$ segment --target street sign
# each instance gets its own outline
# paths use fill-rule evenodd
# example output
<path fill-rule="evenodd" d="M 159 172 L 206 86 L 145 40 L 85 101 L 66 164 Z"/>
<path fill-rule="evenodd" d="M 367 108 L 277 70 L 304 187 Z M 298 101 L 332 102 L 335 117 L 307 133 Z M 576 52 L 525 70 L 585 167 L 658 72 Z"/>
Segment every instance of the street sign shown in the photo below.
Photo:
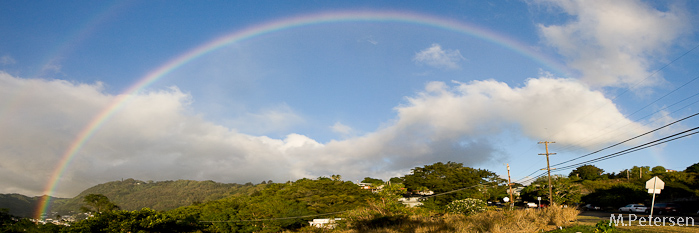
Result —
<path fill-rule="evenodd" d="M 537 197 L 538 201 L 542 200 L 541 199 L 541 197 Z"/>
<path fill-rule="evenodd" d="M 655 195 L 660 193 L 660 190 L 664 189 L 664 182 L 659 178 L 656 176 L 646 182 L 646 188 L 648 189 L 648 193 L 652 193 L 653 195 L 649 219 L 652 219 L 655 200 Z"/>
<path fill-rule="evenodd" d="M 510 199 L 507 197 L 505 197 L 503 198 L 504 202 L 509 202 Z"/>
<path fill-rule="evenodd" d="M 657 175 L 646 182 L 646 189 L 664 189 L 664 182 L 657 177 Z"/>

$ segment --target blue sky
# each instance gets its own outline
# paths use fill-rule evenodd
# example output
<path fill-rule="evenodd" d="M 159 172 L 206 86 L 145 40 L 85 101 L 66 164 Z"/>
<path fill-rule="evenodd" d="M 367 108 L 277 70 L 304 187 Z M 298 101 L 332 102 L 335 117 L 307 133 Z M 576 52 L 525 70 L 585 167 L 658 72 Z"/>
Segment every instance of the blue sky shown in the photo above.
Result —
<path fill-rule="evenodd" d="M 513 180 L 519 180 L 546 165 L 540 141 L 552 141 L 553 164 L 609 146 L 697 112 L 699 82 L 690 82 L 699 75 L 696 26 L 699 7 L 694 1 L 651 2 L 639 1 L 540 1 L 445 1 L 437 3 L 422 1 L 363 1 L 341 2 L 280 1 L 128 1 L 0 2 L 0 156 L 5 161 L 0 167 L 0 192 L 41 195 L 79 133 L 102 112 L 125 95 L 130 99 L 91 135 L 61 173 L 54 195 L 69 197 L 92 185 L 124 178 L 147 180 L 191 179 L 241 183 L 268 180 L 281 181 L 338 174 L 353 182 L 368 176 L 385 179 L 406 174 L 413 168 L 436 162 L 453 161 L 507 175 L 504 163 L 510 163 Z M 128 89 L 161 66 L 220 38 L 271 23 L 281 23 L 302 17 L 343 15 L 399 15 L 448 22 L 465 30 L 401 19 L 324 21 L 263 33 L 227 44 L 181 65 L 134 93 Z M 699 161 L 693 153 L 696 137 L 690 137 L 594 164 L 608 172 L 617 172 L 633 166 L 662 166 L 679 171 Z M 652 134 L 582 159 L 599 157 L 697 126 L 698 121 L 692 118 Z"/>

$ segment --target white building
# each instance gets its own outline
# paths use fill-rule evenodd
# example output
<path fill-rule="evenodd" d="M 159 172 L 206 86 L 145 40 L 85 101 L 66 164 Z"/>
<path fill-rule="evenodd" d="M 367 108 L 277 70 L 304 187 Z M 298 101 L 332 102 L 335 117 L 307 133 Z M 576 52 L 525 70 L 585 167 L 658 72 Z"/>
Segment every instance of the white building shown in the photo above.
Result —
<path fill-rule="evenodd" d="M 331 229 L 335 228 L 336 222 L 337 221 L 341 220 L 341 218 L 335 218 L 333 219 L 313 219 L 313 221 L 309 221 L 310 226 L 313 226 L 318 228 Z"/>
<path fill-rule="evenodd" d="M 408 207 L 414 207 L 419 206 L 424 204 L 421 202 L 421 198 L 423 197 L 403 197 L 398 199 L 400 202 Z"/>

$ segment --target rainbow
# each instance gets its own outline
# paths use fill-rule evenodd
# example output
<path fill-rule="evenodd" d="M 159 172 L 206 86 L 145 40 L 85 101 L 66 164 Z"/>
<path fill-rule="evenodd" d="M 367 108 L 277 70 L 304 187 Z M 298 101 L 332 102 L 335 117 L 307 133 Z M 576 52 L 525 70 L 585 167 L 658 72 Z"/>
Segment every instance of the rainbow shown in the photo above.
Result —
<path fill-rule="evenodd" d="M 101 126 L 116 112 L 128 103 L 131 96 L 183 65 L 208 53 L 228 45 L 250 39 L 265 34 L 312 25 L 343 22 L 394 22 L 412 24 L 458 32 L 497 44 L 531 59 L 554 71 L 564 74 L 566 69 L 541 54 L 532 51 L 526 46 L 514 40 L 482 28 L 464 23 L 420 14 L 403 12 L 375 12 L 362 11 L 358 12 L 327 12 L 280 19 L 252 26 L 226 35 L 194 48 L 149 72 L 121 94 L 115 100 L 92 119 L 79 133 L 62 156 L 57 166 L 44 189 L 45 197 L 41 200 L 36 213 L 37 219 L 46 212 L 51 196 L 56 188 L 63 173 L 73 158 L 82 147 Z"/>

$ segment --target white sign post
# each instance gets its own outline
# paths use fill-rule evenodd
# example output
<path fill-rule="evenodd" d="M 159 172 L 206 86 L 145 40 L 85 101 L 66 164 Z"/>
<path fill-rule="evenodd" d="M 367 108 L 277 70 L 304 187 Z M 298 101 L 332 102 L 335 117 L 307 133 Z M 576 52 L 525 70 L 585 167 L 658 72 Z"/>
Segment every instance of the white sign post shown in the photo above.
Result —
<path fill-rule="evenodd" d="M 653 195 L 651 208 L 650 212 L 649 219 L 652 219 L 655 198 L 655 194 L 659 194 L 662 189 L 664 189 L 664 183 L 661 179 L 656 176 L 646 182 L 646 188 L 648 189 L 648 193 L 652 193 Z"/>
<path fill-rule="evenodd" d="M 541 197 L 537 197 L 538 201 L 538 204 L 537 209 L 541 207 L 540 200 L 541 202 Z"/>

